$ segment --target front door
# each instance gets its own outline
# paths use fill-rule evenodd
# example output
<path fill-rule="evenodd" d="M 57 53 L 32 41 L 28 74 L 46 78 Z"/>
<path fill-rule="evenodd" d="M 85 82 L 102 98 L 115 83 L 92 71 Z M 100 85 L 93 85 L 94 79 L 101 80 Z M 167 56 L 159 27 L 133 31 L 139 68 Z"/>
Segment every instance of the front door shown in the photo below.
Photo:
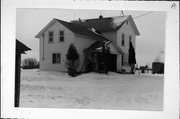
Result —
<path fill-rule="evenodd" d="M 99 62 L 98 53 L 94 53 L 93 57 L 94 61 L 93 59 L 94 70 L 97 71 L 98 71 L 99 67 L 98 66 Z"/>
<path fill-rule="evenodd" d="M 109 54 L 108 61 L 109 62 L 108 66 L 108 70 L 111 71 L 116 72 L 117 68 L 117 55 L 113 54 Z"/>

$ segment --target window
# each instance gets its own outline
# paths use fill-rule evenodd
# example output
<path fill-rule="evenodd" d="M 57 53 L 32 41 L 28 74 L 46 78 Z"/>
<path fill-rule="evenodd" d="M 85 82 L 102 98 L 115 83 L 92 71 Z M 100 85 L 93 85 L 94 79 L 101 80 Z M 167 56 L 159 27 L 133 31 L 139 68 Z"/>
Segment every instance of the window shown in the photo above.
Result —
<path fill-rule="evenodd" d="M 121 61 L 122 60 L 121 64 L 124 65 L 128 65 L 128 54 L 122 54 L 122 55 L 121 59 L 122 57 Z"/>
<path fill-rule="evenodd" d="M 55 64 L 60 64 L 61 62 L 61 57 L 60 53 L 53 53 L 52 56 L 52 63 Z"/>
<path fill-rule="evenodd" d="M 53 42 L 53 32 L 49 32 L 49 43 L 52 42 Z"/>
<path fill-rule="evenodd" d="M 125 43 L 124 42 L 124 38 L 125 36 L 123 32 L 122 37 L 122 45 L 123 47 Z"/>
<path fill-rule="evenodd" d="M 124 60 L 123 53 L 121 59 L 122 57 L 122 61 L 121 64 L 123 65 Z"/>
<path fill-rule="evenodd" d="M 64 31 L 60 31 L 60 37 L 59 41 L 61 42 L 64 41 Z"/>

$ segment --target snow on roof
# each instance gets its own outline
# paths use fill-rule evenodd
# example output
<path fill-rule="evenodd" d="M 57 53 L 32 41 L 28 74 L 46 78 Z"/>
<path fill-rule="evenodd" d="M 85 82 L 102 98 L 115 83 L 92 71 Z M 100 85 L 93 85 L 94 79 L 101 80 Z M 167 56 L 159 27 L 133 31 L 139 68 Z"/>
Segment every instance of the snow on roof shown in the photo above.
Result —
<path fill-rule="evenodd" d="M 78 24 L 71 23 L 56 19 L 56 20 L 62 24 L 66 27 L 73 32 L 77 34 L 83 35 L 97 40 L 109 40 L 99 34 L 95 33 L 95 28 L 93 31 L 92 27 L 90 30 L 89 28 L 82 25 Z"/>
<path fill-rule="evenodd" d="M 108 40 L 108 39 L 97 33 L 91 29 L 88 29 L 90 28 L 79 24 L 72 23 L 57 19 L 54 18 L 51 22 L 48 23 L 50 24 L 48 24 L 34 37 L 39 38 L 42 33 L 52 25 L 54 21 L 56 21 L 60 23 L 73 32 L 73 33 L 89 37 L 90 38 L 97 40 Z"/>
<path fill-rule="evenodd" d="M 44 28 L 34 37 L 39 38 L 42 33 L 50 26 L 55 22 L 53 21 L 57 21 L 59 22 L 69 29 L 73 32 L 78 34 L 83 35 L 90 37 L 94 39 L 101 39 L 108 40 L 99 34 L 98 33 L 104 32 L 115 31 L 121 28 L 124 23 L 128 21 L 132 27 L 136 35 L 140 35 L 140 34 L 132 17 L 130 16 L 132 15 L 126 15 L 128 16 L 123 16 L 109 17 L 103 18 L 103 17 L 92 19 L 86 19 L 80 20 L 82 19 L 76 20 L 74 20 L 70 22 L 62 21 L 64 20 L 55 19 L 55 18 L 44 27 Z M 93 28 L 94 30 L 91 29 Z"/>
<path fill-rule="evenodd" d="M 122 16 L 110 17 L 102 18 L 104 17 L 92 19 L 75 20 L 71 21 L 71 22 L 76 24 L 80 24 L 87 27 L 92 27 L 96 29 L 96 31 L 101 32 L 105 32 L 112 31 L 120 29 L 123 24 L 127 21 L 129 21 L 132 27 L 135 32 L 136 35 L 140 35 L 138 30 L 134 22 L 132 17 L 130 16 L 132 15 L 128 15 L 126 16 Z"/>

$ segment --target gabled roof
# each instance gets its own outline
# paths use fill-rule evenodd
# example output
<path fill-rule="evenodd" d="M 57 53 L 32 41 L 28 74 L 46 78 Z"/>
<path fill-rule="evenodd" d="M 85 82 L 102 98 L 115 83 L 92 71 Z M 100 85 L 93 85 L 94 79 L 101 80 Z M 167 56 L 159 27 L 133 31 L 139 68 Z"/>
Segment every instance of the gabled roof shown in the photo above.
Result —
<path fill-rule="evenodd" d="M 73 23 L 67 22 L 61 20 L 55 19 L 67 28 L 76 34 L 77 34 L 89 37 L 90 38 L 97 40 L 109 40 L 99 34 L 91 30 L 91 28 L 83 26 L 83 25 Z"/>
<path fill-rule="evenodd" d="M 83 26 L 83 25 L 72 23 L 57 19 L 54 18 L 51 22 L 48 23 L 50 24 L 48 24 L 34 37 L 39 38 L 42 33 L 46 30 L 56 21 L 63 25 L 71 31 L 76 34 L 82 35 L 96 40 L 109 40 L 99 34 L 93 31 L 88 27 Z"/>
<path fill-rule="evenodd" d="M 16 39 L 16 53 L 26 53 L 24 52 L 32 49 L 29 48 L 25 45 Z"/>
<path fill-rule="evenodd" d="M 138 30 L 131 15 L 127 15 L 129 16 L 125 16 L 109 17 L 104 18 L 102 17 L 94 19 L 87 19 L 72 21 L 70 22 L 83 25 L 87 27 L 92 27 L 96 29 L 97 31 L 98 32 L 103 33 L 101 32 L 106 32 L 119 30 L 126 21 L 129 21 L 136 35 L 140 35 Z"/>
<path fill-rule="evenodd" d="M 134 31 L 136 35 L 140 35 L 139 31 L 131 15 L 128 17 L 128 20 L 130 24 L 132 27 L 132 28 Z"/>

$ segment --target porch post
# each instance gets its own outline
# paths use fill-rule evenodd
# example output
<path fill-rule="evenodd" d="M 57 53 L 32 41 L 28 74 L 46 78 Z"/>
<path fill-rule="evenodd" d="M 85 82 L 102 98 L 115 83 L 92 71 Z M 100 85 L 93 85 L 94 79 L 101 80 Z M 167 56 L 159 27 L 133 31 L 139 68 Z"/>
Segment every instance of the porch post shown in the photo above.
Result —
<path fill-rule="evenodd" d="M 19 107 L 20 97 L 20 78 L 21 64 L 21 54 L 20 53 L 16 53 L 15 69 L 15 95 L 14 99 L 15 97 L 15 102 L 14 106 L 17 107 Z"/>

